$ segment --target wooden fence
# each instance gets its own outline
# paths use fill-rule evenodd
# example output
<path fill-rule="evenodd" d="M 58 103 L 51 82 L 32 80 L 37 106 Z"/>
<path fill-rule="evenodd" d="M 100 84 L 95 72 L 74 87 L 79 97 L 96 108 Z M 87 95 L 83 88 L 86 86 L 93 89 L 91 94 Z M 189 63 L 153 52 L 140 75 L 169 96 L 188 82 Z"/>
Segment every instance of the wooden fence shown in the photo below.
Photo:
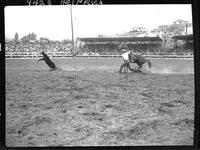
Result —
<path fill-rule="evenodd" d="M 105 58 L 121 58 L 121 55 L 77 55 L 75 56 L 71 54 L 64 52 L 48 52 L 46 53 L 50 58 L 54 57 L 58 57 L 62 58 L 69 57 L 75 57 L 96 58 L 102 57 Z M 43 56 L 39 53 L 35 52 L 9 52 L 5 54 L 5 58 L 22 58 L 26 59 L 27 57 L 27 59 L 34 58 L 38 58 Z M 160 55 L 158 54 L 154 55 L 148 54 L 150 55 L 142 55 L 148 58 L 192 58 L 195 56 L 191 55 L 184 55 L 168 54 L 164 54 Z"/>

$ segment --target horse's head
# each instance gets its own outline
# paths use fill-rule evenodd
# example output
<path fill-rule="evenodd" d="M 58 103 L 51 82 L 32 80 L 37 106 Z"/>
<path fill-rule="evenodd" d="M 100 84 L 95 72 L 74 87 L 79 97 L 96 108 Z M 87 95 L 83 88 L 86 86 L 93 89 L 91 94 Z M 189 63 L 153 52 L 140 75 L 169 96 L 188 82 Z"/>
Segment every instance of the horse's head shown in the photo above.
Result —
<path fill-rule="evenodd" d="M 131 51 L 129 54 L 129 58 L 130 62 L 134 62 L 136 59 L 136 55 Z"/>
<path fill-rule="evenodd" d="M 42 51 L 41 54 L 44 55 L 45 53 L 46 52 Z"/>

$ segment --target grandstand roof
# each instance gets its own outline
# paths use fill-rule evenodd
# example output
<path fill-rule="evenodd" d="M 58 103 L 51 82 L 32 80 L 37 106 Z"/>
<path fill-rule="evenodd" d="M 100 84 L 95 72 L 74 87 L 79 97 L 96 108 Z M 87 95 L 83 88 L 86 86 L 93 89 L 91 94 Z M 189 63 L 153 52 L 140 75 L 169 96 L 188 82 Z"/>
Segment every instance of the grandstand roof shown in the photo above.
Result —
<path fill-rule="evenodd" d="M 193 35 L 192 34 L 190 35 L 177 35 L 172 37 L 173 39 L 178 40 L 193 40 Z"/>
<path fill-rule="evenodd" d="M 96 38 L 77 38 L 81 41 L 86 42 L 161 42 L 162 40 L 158 37 L 98 37 Z"/>

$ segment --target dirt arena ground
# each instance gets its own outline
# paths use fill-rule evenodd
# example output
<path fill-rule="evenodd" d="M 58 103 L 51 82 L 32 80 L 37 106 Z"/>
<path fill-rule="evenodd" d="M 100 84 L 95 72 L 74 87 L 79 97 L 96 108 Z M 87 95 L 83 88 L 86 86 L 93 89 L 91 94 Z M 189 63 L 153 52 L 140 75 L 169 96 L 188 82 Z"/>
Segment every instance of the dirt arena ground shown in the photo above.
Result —
<path fill-rule="evenodd" d="M 152 72 L 144 74 L 138 73 L 119 74 L 118 70 L 121 63 L 121 59 L 82 59 L 78 58 L 72 59 L 51 59 L 64 71 L 49 71 L 48 67 L 42 62 L 37 62 L 37 59 L 6 59 L 6 146 L 13 147 L 58 146 L 131 146 L 162 145 L 192 145 L 194 133 L 194 77 L 193 60 L 172 60 L 168 59 L 158 60 L 151 60 L 153 65 Z"/>

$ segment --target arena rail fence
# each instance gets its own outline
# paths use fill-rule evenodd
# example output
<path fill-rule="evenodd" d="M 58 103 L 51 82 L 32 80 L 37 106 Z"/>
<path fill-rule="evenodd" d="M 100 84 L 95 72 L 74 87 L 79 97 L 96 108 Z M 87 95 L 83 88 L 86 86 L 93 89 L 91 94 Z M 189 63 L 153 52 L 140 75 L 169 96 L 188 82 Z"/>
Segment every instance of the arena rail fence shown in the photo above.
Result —
<path fill-rule="evenodd" d="M 69 53 L 63 52 L 47 52 L 47 54 L 50 58 L 55 57 L 65 58 L 66 57 L 75 57 L 92 58 L 121 58 L 121 55 L 74 55 Z M 38 58 L 43 56 L 40 53 L 36 52 L 8 52 L 6 53 L 5 54 L 5 58 L 16 59 L 16 58 L 23 59 Z M 151 54 L 147 55 L 142 55 L 148 58 L 194 58 L 194 56 L 192 55 L 185 55 L 169 54 L 164 54 L 160 55 L 156 54 L 155 55 Z"/>

